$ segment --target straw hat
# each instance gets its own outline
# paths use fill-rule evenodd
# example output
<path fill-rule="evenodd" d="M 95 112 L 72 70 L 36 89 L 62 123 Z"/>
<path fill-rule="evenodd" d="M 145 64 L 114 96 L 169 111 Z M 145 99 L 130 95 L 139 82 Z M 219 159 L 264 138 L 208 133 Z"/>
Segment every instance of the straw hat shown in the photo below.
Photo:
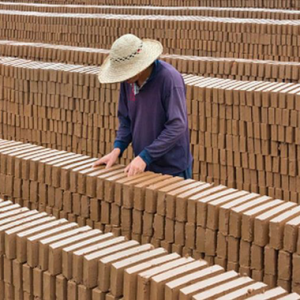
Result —
<path fill-rule="evenodd" d="M 100 83 L 113 83 L 125 81 L 135 76 L 150 66 L 163 52 L 163 47 L 161 43 L 155 40 L 145 39 L 141 40 L 136 36 L 132 34 L 126 34 L 117 39 L 112 45 L 109 56 L 105 60 L 100 68 L 99 76 L 98 76 Z"/>

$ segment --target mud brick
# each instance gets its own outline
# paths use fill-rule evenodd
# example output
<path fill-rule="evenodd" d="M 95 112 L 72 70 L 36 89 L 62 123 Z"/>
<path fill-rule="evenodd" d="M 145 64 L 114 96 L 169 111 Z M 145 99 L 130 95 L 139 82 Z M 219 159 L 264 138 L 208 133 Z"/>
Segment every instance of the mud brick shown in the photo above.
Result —
<path fill-rule="evenodd" d="M 44 217 L 45 214 L 40 214 L 36 211 L 29 211 L 31 212 L 27 212 L 24 214 L 22 219 L 12 217 L 7 220 L 7 218 L 5 224 L 6 225 L 0 226 L 0 254 L 4 254 L 5 248 L 5 232 L 10 229 L 12 229 L 18 226 L 20 226 L 24 224 L 31 224 L 32 221 L 37 220 Z M 26 217 L 24 216 L 25 214 L 26 216 Z"/>
<path fill-rule="evenodd" d="M 251 249 L 251 268 L 257 270 L 262 270 L 264 267 L 264 248 L 261 247 L 254 244 L 252 244 Z"/>
<path fill-rule="evenodd" d="M 97 286 L 98 270 L 97 262 L 102 258 L 106 256 L 111 255 L 122 250 L 129 249 L 134 247 L 138 245 L 139 244 L 135 241 L 131 241 L 123 243 L 120 239 L 120 243 L 114 246 L 95 252 L 84 256 L 83 261 L 83 282 L 85 286 L 89 287 L 93 287 Z M 119 239 L 121 238 L 117 238 L 115 239 Z"/>
<path fill-rule="evenodd" d="M 290 253 L 280 250 L 278 256 L 278 279 L 280 280 L 284 280 L 288 281 L 291 279 L 292 273 L 292 256 Z"/>
<path fill-rule="evenodd" d="M 278 298 L 287 295 L 287 293 L 284 289 L 280 287 L 276 287 L 264 292 L 264 293 L 256 295 L 258 296 L 253 296 L 248 299 L 251 300 L 258 300 L 260 296 L 261 297 L 265 297 L 263 298 L 268 299 Z"/>
<path fill-rule="evenodd" d="M 100 166 L 96 168 L 92 168 L 81 171 L 78 175 L 78 184 L 80 183 L 81 188 L 77 190 L 82 193 L 85 193 L 84 187 L 86 186 L 86 195 L 90 197 L 96 197 L 97 195 L 97 198 L 102 200 L 103 198 L 104 187 L 103 184 L 103 180 L 112 176 L 122 173 L 124 167 L 120 165 L 117 165 L 112 167 L 108 169 L 105 168 L 105 166 Z"/>
<path fill-rule="evenodd" d="M 72 193 L 69 191 L 63 191 L 63 202 L 62 206 L 64 211 L 67 213 L 71 213 L 72 211 Z"/>
<path fill-rule="evenodd" d="M 33 293 L 33 269 L 29 266 L 27 264 L 23 264 L 22 268 L 23 280 L 23 290 L 28 293 L 31 294 Z"/>
<path fill-rule="evenodd" d="M 153 184 L 160 183 L 165 180 L 171 178 L 171 176 L 167 175 L 156 175 L 158 176 L 149 179 L 134 186 L 134 200 L 133 198 L 134 204 L 134 208 L 138 210 L 143 211 L 145 210 L 145 200 L 146 188 L 153 185 Z"/>
<path fill-rule="evenodd" d="M 172 252 L 177 253 L 182 256 L 183 256 L 182 251 L 183 251 L 183 247 L 182 245 L 174 244 L 173 242 L 172 247 Z"/>
<path fill-rule="evenodd" d="M 56 181 L 56 175 L 52 176 L 52 170 L 55 165 L 64 166 L 64 164 L 68 165 L 70 161 L 71 164 L 74 159 L 77 159 L 82 157 L 80 154 L 68 153 L 62 157 L 56 160 L 48 162 L 44 165 L 45 183 L 49 185 L 53 185 L 53 184 L 52 180 Z"/>
<path fill-rule="evenodd" d="M 20 179 L 14 178 L 13 185 L 13 197 L 17 198 L 21 198 L 22 196 L 22 180 Z"/>
<path fill-rule="evenodd" d="M 7 283 L 5 283 L 4 286 L 4 293 L 6 298 L 9 299 L 15 299 L 14 294 L 14 289 L 12 285 Z"/>
<path fill-rule="evenodd" d="M 79 172 L 83 172 L 86 173 L 94 171 L 96 171 L 97 170 L 93 169 L 92 168 L 93 163 L 88 163 L 88 164 L 80 166 L 74 169 L 71 169 L 69 172 L 69 176 L 67 176 L 66 181 L 66 187 L 68 184 L 67 182 L 69 182 L 69 189 L 71 192 L 76 193 L 78 192 L 78 176 Z M 65 186 L 62 186 L 62 188 L 65 188 Z M 101 169 L 100 167 L 99 169 Z"/>
<path fill-rule="evenodd" d="M 3 266 L 5 271 L 4 274 L 3 281 L 8 284 L 12 285 L 13 281 L 13 268 L 12 261 L 7 258 L 4 255 L 3 260 Z"/>
<path fill-rule="evenodd" d="M 101 201 L 101 217 L 100 219 L 102 224 L 109 224 L 110 222 L 110 217 L 111 213 L 110 212 L 111 208 L 111 204 L 105 201 Z"/>
<path fill-rule="evenodd" d="M 180 258 L 178 259 L 172 260 L 171 262 L 167 262 L 159 266 L 153 267 L 142 272 L 138 274 L 137 279 L 137 292 L 136 299 L 146 300 L 151 299 L 150 297 L 151 283 L 151 279 L 155 276 L 161 274 L 170 270 L 174 270 L 179 267 L 182 266 L 187 265 L 192 262 L 195 261 L 191 258 Z"/>
<path fill-rule="evenodd" d="M 255 218 L 254 227 L 254 243 L 261 246 L 265 246 L 268 243 L 269 239 L 269 220 L 291 209 L 296 205 L 295 203 L 287 202 L 263 214 L 258 216 Z"/>
<path fill-rule="evenodd" d="M 278 279 L 277 284 L 279 286 L 286 290 L 286 291 L 290 293 L 291 291 L 291 282 L 289 281 L 282 280 Z"/>
<path fill-rule="evenodd" d="M 193 223 L 186 223 L 185 226 L 185 243 L 186 247 L 187 247 L 191 249 L 195 249 L 196 241 L 196 225 Z"/>
<path fill-rule="evenodd" d="M 92 221 L 98 222 L 100 220 L 101 208 L 101 204 L 100 200 L 94 198 L 90 200 L 90 217 Z"/>
<path fill-rule="evenodd" d="M 219 207 L 219 223 L 218 225 L 219 231 L 225 235 L 229 235 L 229 224 L 230 210 L 233 208 L 243 204 L 244 203 L 250 201 L 248 200 L 253 200 L 259 197 L 259 195 L 254 193 L 250 193 L 252 194 L 247 195 L 244 197 L 239 198 L 233 201 L 226 203 L 223 205 Z"/>
<path fill-rule="evenodd" d="M 124 208 L 130 209 L 134 208 L 134 188 L 139 184 L 141 184 L 141 188 L 143 187 L 142 183 L 145 182 L 149 182 L 150 179 L 153 179 L 157 177 L 158 176 L 160 177 L 162 175 L 159 175 L 155 174 L 151 172 L 146 176 L 140 177 L 132 181 L 127 182 L 123 184 L 123 191 L 122 200 L 123 200 L 122 204 Z"/>
<path fill-rule="evenodd" d="M 88 197 L 83 195 L 82 197 L 81 195 L 81 217 L 88 218 L 89 218 L 90 214 L 90 198 Z"/>
<path fill-rule="evenodd" d="M 223 235 L 222 233 L 218 232 L 217 235 L 217 248 L 216 253 L 219 258 L 222 258 L 227 259 L 228 251 L 228 237 Z"/>
<path fill-rule="evenodd" d="M 128 176 L 118 180 L 114 182 L 114 201 L 117 205 L 122 206 L 123 204 L 123 188 L 124 184 L 129 183 L 138 179 L 149 176 L 153 172 L 145 172 L 143 173 L 128 177 Z"/>
<path fill-rule="evenodd" d="M 287 222 L 284 227 L 283 242 L 283 250 L 287 251 L 291 253 L 292 253 L 296 252 L 297 248 L 298 228 L 300 224 L 300 217 L 297 217 Z"/>
<path fill-rule="evenodd" d="M 133 220 L 132 228 L 132 232 L 138 234 L 142 234 L 143 232 L 143 212 L 135 209 L 133 209 L 132 212 L 132 222 Z M 112 214 L 113 216 L 113 213 Z"/>
<path fill-rule="evenodd" d="M 278 251 L 274 249 L 269 245 L 266 245 L 264 249 L 264 270 L 265 274 L 267 274 L 277 276 L 278 264 L 277 266 L 278 258 Z"/>
<path fill-rule="evenodd" d="M 180 289 L 179 294 L 179 299 L 188 300 L 186 299 L 191 299 L 193 296 L 210 289 L 220 284 L 220 285 L 226 282 L 230 282 L 238 278 L 238 274 L 234 271 L 230 271 L 222 274 L 213 274 L 208 278 L 202 281 L 197 282 L 184 288 Z"/>
<path fill-rule="evenodd" d="M 136 300 L 137 292 L 137 278 L 138 274 L 151 268 L 162 265 L 166 263 L 174 260 L 179 258 L 178 254 L 172 253 L 174 254 L 167 255 L 163 255 L 157 258 L 152 259 L 147 262 L 141 263 L 135 266 L 125 269 L 124 274 L 124 299 L 127 299 Z"/>
<path fill-rule="evenodd" d="M 35 267 L 38 265 L 39 253 L 39 246 L 38 242 L 43 239 L 45 238 L 54 236 L 64 232 L 69 231 L 79 226 L 75 223 L 67 223 L 67 221 L 63 219 L 61 221 L 60 219 L 61 225 L 50 230 L 36 235 L 30 236 L 27 240 L 27 262 L 31 267 Z"/>
<path fill-rule="evenodd" d="M 23 288 L 22 273 L 22 264 L 15 260 L 13 262 L 13 284 L 14 288 L 18 289 L 22 289 Z"/>
<path fill-rule="evenodd" d="M 237 192 L 235 189 L 225 189 L 227 190 L 223 190 L 211 195 L 203 197 L 197 201 L 197 225 L 206 228 L 207 218 L 207 202 L 208 204 L 211 200 L 212 201 L 228 196 Z"/>
<path fill-rule="evenodd" d="M 101 291 L 97 288 L 96 288 L 92 290 L 92 300 L 105 300 L 106 294 L 108 294 Z"/>
<path fill-rule="evenodd" d="M 55 155 L 51 157 L 41 160 L 38 163 L 38 176 L 37 181 L 40 183 L 47 183 L 45 182 L 46 170 L 46 164 L 58 162 L 60 159 L 64 160 L 62 159 L 70 158 L 70 156 L 75 155 L 72 153 L 63 152 L 58 155 Z"/>
<path fill-rule="evenodd" d="M 186 193 L 193 189 L 201 187 L 204 183 L 202 182 L 195 182 L 185 186 L 184 186 L 169 192 L 166 195 L 166 216 L 170 219 L 174 219 L 175 221 L 176 215 L 176 197 L 181 196 L 182 194 L 182 199 L 193 195 L 193 192 L 192 194 Z M 197 192 L 198 191 L 194 192 L 197 193 Z"/>
<path fill-rule="evenodd" d="M 87 300 L 91 299 L 92 295 L 92 290 L 88 288 L 83 285 L 79 285 L 78 288 L 78 300 Z"/>
<path fill-rule="evenodd" d="M 121 209 L 121 228 L 124 230 L 131 230 L 132 226 L 132 209 L 128 209 L 123 207 Z"/>
<path fill-rule="evenodd" d="M 206 234 L 206 230 L 202 227 L 198 226 L 196 232 L 196 247 L 197 251 L 202 252 L 200 253 L 205 253 L 205 249 L 206 241 L 205 242 Z"/>
<path fill-rule="evenodd" d="M 114 186 L 115 188 L 115 182 L 119 180 L 119 179 L 128 178 L 127 173 L 126 175 L 125 171 L 114 176 L 112 176 L 106 179 L 104 183 L 104 195 L 103 200 L 104 200 L 111 203 L 114 202 L 114 197 L 115 191 Z"/>
<path fill-rule="evenodd" d="M 6 231 L 4 235 L 5 245 L 5 252 L 6 256 L 10 259 L 15 259 L 17 254 L 16 247 L 16 235 L 21 232 L 25 230 L 29 229 L 42 224 L 48 223 L 54 219 L 53 217 L 45 217 L 47 213 L 41 213 L 43 214 L 40 219 L 34 220 L 33 219 L 30 223 L 20 225 Z"/>
<path fill-rule="evenodd" d="M 170 243 L 174 243 L 175 233 L 175 221 L 173 219 L 165 218 L 165 240 Z"/>
<path fill-rule="evenodd" d="M 205 234 L 205 251 L 206 255 L 208 255 L 215 256 L 216 252 L 217 244 L 217 231 L 212 230 L 208 229 L 206 229 Z"/>
<path fill-rule="evenodd" d="M 182 181 L 183 181 L 183 178 L 177 177 L 172 177 L 167 179 L 166 179 L 161 182 L 153 184 L 147 187 L 146 186 L 145 197 L 145 211 L 149 213 L 156 213 L 157 207 L 157 198 L 158 190 L 171 185 L 177 182 Z"/>
<path fill-rule="evenodd" d="M 50 237 L 45 238 L 39 241 L 39 267 L 43 270 L 47 270 L 49 265 L 49 246 L 54 243 L 60 241 L 62 241 L 71 237 L 82 234 L 82 233 L 90 231 L 92 229 L 89 227 L 79 227 L 61 234 L 54 235 Z"/>
<path fill-rule="evenodd" d="M 270 238 L 270 244 L 273 248 L 278 249 L 282 249 L 283 245 L 284 236 L 283 235 L 284 229 L 284 225 L 289 221 L 295 217 L 299 215 L 300 208 L 298 207 L 297 207 L 287 212 L 282 214 L 275 218 L 271 220 L 270 221 L 270 234 L 269 232 Z"/>
<path fill-rule="evenodd" d="M 246 297 L 250 296 L 250 297 L 261 293 L 265 291 L 266 288 L 268 288 L 267 285 L 261 282 L 257 282 L 239 289 L 233 292 L 227 294 L 222 297 L 219 298 L 222 300 L 229 299 L 233 299 L 237 297 Z"/>
<path fill-rule="evenodd" d="M 256 217 L 273 208 L 283 204 L 284 203 L 280 200 L 275 200 L 267 202 L 267 203 L 244 212 L 243 211 L 242 218 L 242 239 L 246 241 L 252 242 L 254 238 L 254 227 L 255 217 Z"/>
<path fill-rule="evenodd" d="M 186 287 L 201 281 L 217 275 L 223 273 L 224 271 L 222 267 L 216 265 L 216 266 L 205 268 L 203 270 L 197 271 L 187 275 L 166 283 L 164 299 L 169 300 L 175 299 L 179 299 L 179 293 L 182 288 Z"/>
<path fill-rule="evenodd" d="M 67 286 L 67 294 L 68 300 L 74 300 L 72 299 L 77 300 L 78 298 L 78 292 L 77 285 L 76 283 L 72 281 L 68 281 Z"/>
<path fill-rule="evenodd" d="M 248 193 L 244 191 L 241 191 L 222 198 L 217 200 L 211 201 L 207 204 L 207 222 L 206 226 L 211 229 L 214 230 L 218 229 L 219 221 L 219 206 L 220 206 L 226 203 L 230 202 L 248 195 Z"/>
<path fill-rule="evenodd" d="M 106 241 L 98 243 L 94 245 L 75 251 L 73 254 L 72 263 L 73 261 L 72 272 L 72 277 L 76 282 L 77 283 L 82 283 L 83 277 L 83 261 L 84 257 L 91 254 L 92 255 L 101 251 L 123 243 L 125 244 L 125 248 L 128 244 L 124 243 L 126 238 L 122 237 L 113 238 L 113 236 L 111 233 L 107 233 L 107 239 L 109 234 L 112 237 Z M 132 243 L 135 245 L 136 241 Z"/>
<path fill-rule="evenodd" d="M 65 223 L 67 221 L 63 219 L 61 220 L 56 220 L 53 216 L 48 222 L 42 225 L 35 227 L 31 229 L 27 230 L 21 232 L 16 235 L 16 256 L 18 261 L 23 263 L 27 261 L 27 246 L 26 248 L 27 243 L 27 239 L 31 236 L 33 236 L 46 231 L 49 231 L 49 229 L 53 229 L 58 227 Z"/>
<path fill-rule="evenodd" d="M 63 208 L 63 190 L 59 188 L 55 188 L 55 192 L 54 207 L 55 209 L 62 210 Z"/>
<path fill-rule="evenodd" d="M 72 211 L 75 215 L 79 216 L 81 213 L 81 195 L 77 193 L 73 193 L 72 198 L 73 202 L 72 200 Z"/>
<path fill-rule="evenodd" d="M 121 222 L 121 207 L 114 203 L 112 203 L 111 206 L 111 224 L 116 226 L 120 226 Z M 135 219 L 134 220 L 135 222 Z"/>
<path fill-rule="evenodd" d="M 211 299 L 223 296 L 244 287 L 250 286 L 250 288 L 253 281 L 251 278 L 247 277 L 243 277 L 236 279 L 229 282 L 207 290 L 195 295 L 193 299 L 198 300 L 206 297 L 207 299 Z"/>
<path fill-rule="evenodd" d="M 33 295 L 36 297 L 42 298 L 43 296 L 43 271 L 38 268 L 34 268 L 33 271 L 33 283 L 34 281 L 33 288 Z"/>
<path fill-rule="evenodd" d="M 239 263 L 239 258 L 240 240 L 230 236 L 229 235 L 227 239 L 228 243 L 228 260 L 231 262 Z"/>
<path fill-rule="evenodd" d="M 166 194 L 171 192 L 172 191 L 180 189 L 182 187 L 194 184 L 196 182 L 193 180 L 188 179 L 190 180 L 185 180 L 177 182 L 171 185 L 164 187 L 157 191 L 157 213 L 160 215 L 165 216 L 166 214 Z"/>
<path fill-rule="evenodd" d="M 111 294 L 117 297 L 123 295 L 124 277 L 124 270 L 144 262 L 147 262 L 156 258 L 163 256 L 166 251 L 161 248 L 150 250 L 154 247 L 146 243 L 145 245 L 134 248 L 130 250 L 121 252 L 117 254 L 101 259 L 98 263 L 98 288 L 103 291 L 108 291 L 110 288 Z"/>
<path fill-rule="evenodd" d="M 293 266 L 292 271 L 293 282 L 298 284 L 299 282 L 300 284 L 300 279 L 299 275 L 300 269 L 299 270 L 300 262 L 300 256 L 298 254 L 294 253 L 293 255 L 292 266 Z"/>
<path fill-rule="evenodd" d="M 59 163 L 51 164 L 51 171 L 49 175 L 51 180 L 50 183 L 46 181 L 46 183 L 51 184 L 55 187 L 60 187 L 61 185 L 61 169 L 68 166 L 71 166 L 71 169 L 74 165 L 74 163 L 80 163 L 85 164 L 90 162 L 89 156 L 77 155 L 71 159 Z"/>
<path fill-rule="evenodd" d="M 251 267 L 241 266 L 240 265 L 239 272 L 242 276 L 247 276 L 251 277 L 252 273 L 251 269 L 249 268 Z"/>
<path fill-rule="evenodd" d="M 234 207 L 230 212 L 229 231 L 229 235 L 234 236 L 232 237 L 240 238 L 242 233 L 241 234 L 242 216 L 244 212 L 271 200 L 271 198 L 267 196 L 263 196 L 259 198 L 248 202 L 237 207 Z"/>
<path fill-rule="evenodd" d="M 154 237 L 154 238 L 159 239 L 164 239 L 164 234 L 165 222 L 165 218 L 163 216 L 156 214 L 155 214 L 153 223 Z"/>
<path fill-rule="evenodd" d="M 144 212 L 143 217 L 143 235 L 148 236 L 153 236 L 153 231 L 154 215 L 146 212 Z"/>
<path fill-rule="evenodd" d="M 63 257 L 62 253 L 62 249 L 65 247 L 71 246 L 78 243 L 78 242 L 82 242 L 93 238 L 99 235 L 99 231 L 97 230 L 92 230 L 85 232 L 82 234 L 77 235 L 72 237 L 49 245 L 49 256 L 48 271 L 53 275 L 59 275 L 62 271 Z"/>
<path fill-rule="evenodd" d="M 84 160 L 83 160 L 67 166 L 62 167 L 60 171 L 60 184 L 61 188 L 65 190 L 69 190 L 70 188 L 70 174 L 73 170 L 74 174 L 82 169 L 88 168 L 93 166 L 91 165 L 98 159 L 92 158 Z"/>
<path fill-rule="evenodd" d="M 269 284 L 267 285 L 271 288 L 273 288 L 277 286 L 277 276 L 266 274 L 264 274 L 263 281 L 264 283 Z"/>
<path fill-rule="evenodd" d="M 55 295 L 56 295 L 55 282 L 55 276 L 52 275 L 48 272 L 44 272 L 43 275 L 43 296 L 45 300 L 51 300 L 56 298 Z"/>
<path fill-rule="evenodd" d="M 292 286 L 292 290 L 293 294 L 289 294 L 284 297 L 280 298 L 280 299 L 284 300 L 293 299 L 299 299 L 299 284 L 293 283 Z"/>
<path fill-rule="evenodd" d="M 43 151 L 39 152 L 39 155 L 32 155 L 24 157 L 20 160 L 21 167 L 18 167 L 20 169 L 20 173 L 19 178 L 27 178 L 30 180 L 34 181 L 38 181 L 38 161 L 63 153 L 64 152 L 52 149 L 46 149 Z M 15 165 L 15 175 L 17 171 L 17 164 L 19 160 L 17 159 L 16 158 Z"/>
<path fill-rule="evenodd" d="M 59 300 L 67 299 L 67 282 L 66 278 L 63 277 L 65 276 L 59 275 L 57 276 L 56 277 L 56 289 L 55 287 L 56 293 L 56 299 L 61 299 Z"/>

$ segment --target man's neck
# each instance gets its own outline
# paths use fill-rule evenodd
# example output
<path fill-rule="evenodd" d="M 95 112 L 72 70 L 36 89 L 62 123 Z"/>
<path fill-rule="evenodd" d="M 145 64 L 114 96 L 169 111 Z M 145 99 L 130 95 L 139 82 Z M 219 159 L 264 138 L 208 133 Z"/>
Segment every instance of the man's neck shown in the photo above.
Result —
<path fill-rule="evenodd" d="M 138 86 L 141 87 L 146 80 L 151 75 L 154 65 L 153 63 L 152 65 L 147 68 L 147 69 L 142 72 L 140 77 L 137 82 Z"/>

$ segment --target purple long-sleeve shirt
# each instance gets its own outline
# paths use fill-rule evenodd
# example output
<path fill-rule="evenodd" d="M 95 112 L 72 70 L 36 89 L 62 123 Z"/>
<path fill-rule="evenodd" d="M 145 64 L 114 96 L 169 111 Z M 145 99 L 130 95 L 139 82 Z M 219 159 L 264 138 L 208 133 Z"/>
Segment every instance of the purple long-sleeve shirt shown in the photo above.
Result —
<path fill-rule="evenodd" d="M 135 156 L 140 156 L 147 164 L 147 170 L 159 173 L 174 175 L 184 171 L 191 166 L 192 160 L 189 143 L 189 135 L 186 102 L 186 92 L 184 82 L 182 76 L 174 67 L 167 63 L 162 61 L 156 61 L 152 72 L 146 84 L 142 87 L 137 95 L 134 95 L 132 85 L 125 82 L 121 83 L 121 86 L 118 111 L 119 123 L 119 127 L 114 145 L 115 148 L 120 148 L 122 153 L 132 141 L 132 144 Z"/>

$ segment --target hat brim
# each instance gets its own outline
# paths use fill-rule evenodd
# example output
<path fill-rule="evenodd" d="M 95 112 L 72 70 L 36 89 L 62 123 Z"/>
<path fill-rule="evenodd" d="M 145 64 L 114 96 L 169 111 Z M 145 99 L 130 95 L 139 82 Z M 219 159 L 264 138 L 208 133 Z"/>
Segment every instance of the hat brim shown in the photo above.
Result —
<path fill-rule="evenodd" d="M 105 60 L 100 68 L 98 77 L 99 81 L 103 84 L 123 82 L 135 76 L 147 68 L 161 55 L 163 51 L 163 47 L 161 43 L 157 41 L 148 39 L 143 39 L 143 51 L 139 55 L 137 59 L 131 62 L 127 62 L 126 65 L 119 64 L 121 66 L 112 65 L 109 56 Z"/>

